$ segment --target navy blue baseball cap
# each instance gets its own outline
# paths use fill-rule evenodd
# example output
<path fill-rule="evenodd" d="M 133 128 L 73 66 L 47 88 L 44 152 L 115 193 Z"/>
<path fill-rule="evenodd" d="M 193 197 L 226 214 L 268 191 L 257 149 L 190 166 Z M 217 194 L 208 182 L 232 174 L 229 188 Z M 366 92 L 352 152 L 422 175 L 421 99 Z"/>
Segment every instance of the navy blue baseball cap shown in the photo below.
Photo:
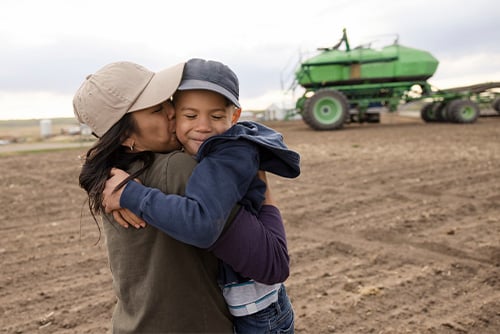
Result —
<path fill-rule="evenodd" d="M 181 82 L 177 90 L 195 90 L 197 89 L 213 91 L 218 93 L 224 96 L 232 102 L 236 107 L 241 108 L 239 101 L 239 82 L 235 73 L 226 65 L 220 62 L 216 61 L 194 58 L 187 61 L 185 64 Z"/>

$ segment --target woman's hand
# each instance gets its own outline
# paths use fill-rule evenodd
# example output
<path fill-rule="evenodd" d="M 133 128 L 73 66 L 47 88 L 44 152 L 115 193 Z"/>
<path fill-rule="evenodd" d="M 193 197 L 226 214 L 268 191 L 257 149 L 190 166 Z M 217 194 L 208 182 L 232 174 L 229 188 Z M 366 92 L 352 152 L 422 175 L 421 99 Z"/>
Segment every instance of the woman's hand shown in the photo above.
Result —
<path fill-rule="evenodd" d="M 272 199 L 271 193 L 267 179 L 266 172 L 261 170 L 258 171 L 258 176 L 266 185 L 265 199 L 263 203 L 265 205 L 271 205 L 276 206 L 276 205 L 273 198 Z"/>

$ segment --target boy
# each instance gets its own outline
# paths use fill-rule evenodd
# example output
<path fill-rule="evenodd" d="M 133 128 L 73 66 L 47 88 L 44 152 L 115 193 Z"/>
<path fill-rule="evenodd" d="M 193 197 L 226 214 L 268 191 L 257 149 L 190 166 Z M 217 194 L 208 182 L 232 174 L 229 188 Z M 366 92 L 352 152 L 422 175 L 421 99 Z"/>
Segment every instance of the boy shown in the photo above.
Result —
<path fill-rule="evenodd" d="M 257 169 L 265 170 L 287 177 L 296 177 L 299 171 L 297 154 L 287 149 L 281 141 L 281 135 L 259 124 L 246 122 L 236 124 L 241 111 L 238 96 L 239 90 L 237 77 L 228 67 L 218 62 L 192 59 L 186 63 L 181 83 L 173 99 L 174 106 L 176 110 L 176 134 L 186 152 L 194 156 L 204 167 L 204 175 L 193 174 L 185 193 L 189 195 L 189 187 L 197 184 L 197 180 L 209 182 L 205 177 L 224 183 L 221 187 L 237 187 L 242 195 L 238 202 L 253 212 L 259 212 L 262 203 L 265 186 L 257 177 Z M 243 277 L 224 264 L 221 275 L 223 286 L 223 292 L 231 312 L 235 317 L 234 323 L 237 333 L 264 332 L 293 333 L 293 311 L 282 283 L 272 284 L 264 284 Z M 148 200 L 154 209 L 149 212 L 139 209 L 150 205 L 144 205 L 144 199 L 148 195 L 138 196 L 137 185 L 130 185 L 130 181 L 123 191 L 120 203 L 142 217 L 147 217 L 148 222 L 170 234 L 164 218 L 169 216 L 165 211 L 165 204 L 159 205 L 160 199 Z M 240 274 L 244 274 L 244 266 L 238 270 Z M 228 173 L 238 171 L 229 178 Z M 220 193 L 214 193 L 212 197 L 218 197 Z M 211 248 L 217 248 L 216 242 Z M 218 202 L 225 202 L 220 197 Z M 213 206 L 219 204 L 212 201 Z"/>

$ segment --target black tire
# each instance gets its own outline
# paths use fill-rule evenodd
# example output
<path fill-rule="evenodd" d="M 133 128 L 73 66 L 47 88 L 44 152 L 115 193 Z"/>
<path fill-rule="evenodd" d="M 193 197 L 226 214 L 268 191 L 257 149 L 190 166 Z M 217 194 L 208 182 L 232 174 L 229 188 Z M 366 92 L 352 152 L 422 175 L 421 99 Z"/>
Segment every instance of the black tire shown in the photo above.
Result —
<path fill-rule="evenodd" d="M 453 100 L 449 102 L 447 107 L 450 121 L 457 123 L 467 124 L 475 122 L 479 116 L 480 112 L 479 106 L 475 102 L 468 100 Z"/>
<path fill-rule="evenodd" d="M 434 109 L 435 103 L 428 103 L 424 105 L 421 110 L 421 119 L 425 122 L 435 122 L 437 121 Z"/>
<path fill-rule="evenodd" d="M 428 122 L 440 122 L 444 121 L 443 108 L 444 110 L 445 105 L 441 102 L 432 102 L 423 106 L 421 110 L 421 117 L 423 121 Z"/>
<path fill-rule="evenodd" d="M 326 89 L 322 89 L 317 91 L 314 95 L 305 101 L 302 116 L 305 123 L 315 130 L 331 130 L 340 129 L 346 121 L 349 116 L 349 104 L 347 99 L 343 93 L 335 90 Z"/>
<path fill-rule="evenodd" d="M 500 97 L 498 97 L 494 99 L 492 103 L 492 107 L 496 112 L 500 114 Z"/>
<path fill-rule="evenodd" d="M 443 102 L 437 102 L 435 107 L 436 113 L 436 118 L 438 122 L 447 122 L 451 121 L 450 118 L 448 110 L 448 107 L 449 103 Z"/>
<path fill-rule="evenodd" d="M 369 123 L 380 123 L 380 114 L 378 113 L 370 113 L 365 115 L 366 117 L 366 121 Z"/>

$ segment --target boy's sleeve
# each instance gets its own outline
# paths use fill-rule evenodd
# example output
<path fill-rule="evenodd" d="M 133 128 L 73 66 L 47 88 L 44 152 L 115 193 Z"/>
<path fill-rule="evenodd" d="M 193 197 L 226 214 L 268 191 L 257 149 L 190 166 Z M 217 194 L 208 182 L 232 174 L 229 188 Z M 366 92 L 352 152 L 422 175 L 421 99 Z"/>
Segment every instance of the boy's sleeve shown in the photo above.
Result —
<path fill-rule="evenodd" d="M 284 282 L 289 275 L 289 258 L 285 232 L 280 211 L 275 206 L 267 205 L 263 205 L 258 217 L 241 208 L 230 226 L 220 237 L 213 246 L 209 248 L 217 257 L 229 265 L 237 272 L 244 276 L 265 284 L 272 284 Z"/>
<path fill-rule="evenodd" d="M 257 148 L 251 143 L 243 140 L 224 142 L 215 146 L 212 151 L 195 167 L 186 187 L 185 197 L 177 195 L 166 195 L 159 190 L 143 186 L 133 181 L 129 181 L 125 187 L 120 199 L 120 205 L 130 210 L 150 224 L 156 227 L 179 241 L 203 248 L 207 248 L 215 242 L 221 233 L 231 210 L 244 196 L 257 174 L 259 163 Z"/>

